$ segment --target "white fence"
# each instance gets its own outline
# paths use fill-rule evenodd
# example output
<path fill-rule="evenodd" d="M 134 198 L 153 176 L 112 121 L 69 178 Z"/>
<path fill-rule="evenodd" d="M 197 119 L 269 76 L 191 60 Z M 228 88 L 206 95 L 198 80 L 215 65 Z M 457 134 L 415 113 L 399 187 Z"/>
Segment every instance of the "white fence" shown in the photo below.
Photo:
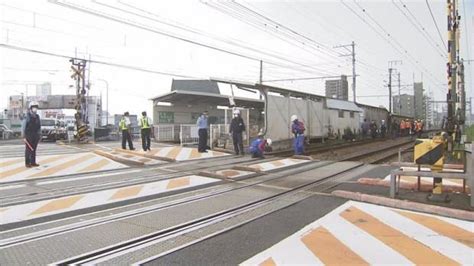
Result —
<path fill-rule="evenodd" d="M 183 124 L 179 125 L 179 137 L 180 145 L 188 145 L 197 144 L 199 140 L 198 129 L 197 125 L 191 124 Z"/>
<path fill-rule="evenodd" d="M 154 125 L 154 137 L 156 141 L 161 142 L 175 142 L 179 141 L 179 125 Z"/>

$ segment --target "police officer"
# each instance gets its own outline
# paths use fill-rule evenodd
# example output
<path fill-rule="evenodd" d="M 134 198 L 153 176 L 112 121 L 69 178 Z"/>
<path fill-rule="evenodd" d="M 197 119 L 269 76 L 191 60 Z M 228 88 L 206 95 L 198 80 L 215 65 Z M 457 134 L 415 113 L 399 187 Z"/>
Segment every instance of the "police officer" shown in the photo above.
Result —
<path fill-rule="evenodd" d="M 129 117 L 129 112 L 125 112 L 121 119 L 119 123 L 119 127 L 122 133 L 122 149 L 126 149 L 126 142 L 128 142 L 129 149 L 131 150 L 135 150 L 133 146 L 132 140 L 131 137 L 131 123 Z"/>
<path fill-rule="evenodd" d="M 38 108 L 38 103 L 33 101 L 29 105 L 29 109 L 24 120 L 22 124 L 22 135 L 24 139 L 25 145 L 25 165 L 27 168 L 36 167 L 40 165 L 36 163 L 36 154 L 37 146 L 41 138 L 41 123 L 39 115 L 37 114 Z"/>
<path fill-rule="evenodd" d="M 202 153 L 206 153 L 207 152 L 207 148 L 208 128 L 208 112 L 206 111 L 205 110 L 197 120 L 198 132 L 199 139 L 198 146 L 198 152 Z"/>
<path fill-rule="evenodd" d="M 151 120 L 147 115 L 145 111 L 142 112 L 142 117 L 139 121 L 139 125 L 141 129 L 142 145 L 143 150 L 146 151 L 150 151 L 150 144 L 151 140 L 150 138 L 151 132 L 151 128 L 152 122 Z"/>
<path fill-rule="evenodd" d="M 242 134 L 245 130 L 245 125 L 240 113 L 240 110 L 234 110 L 234 116 L 232 120 L 229 128 L 229 132 L 232 136 L 232 138 L 234 146 L 235 154 L 240 155 L 238 154 L 244 155 L 243 141 Z"/>

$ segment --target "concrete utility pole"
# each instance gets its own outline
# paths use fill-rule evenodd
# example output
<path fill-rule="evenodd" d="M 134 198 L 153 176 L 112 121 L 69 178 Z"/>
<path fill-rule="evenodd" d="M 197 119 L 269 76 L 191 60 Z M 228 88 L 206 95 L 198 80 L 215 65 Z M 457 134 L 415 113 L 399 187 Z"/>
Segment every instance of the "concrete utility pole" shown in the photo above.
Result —
<path fill-rule="evenodd" d="M 259 84 L 262 84 L 263 80 L 263 62 L 264 61 L 260 60 L 260 67 L 259 80 Z M 259 99 L 262 100 L 262 96 L 260 91 L 259 94 Z"/>
<path fill-rule="evenodd" d="M 389 69 L 388 67 L 389 72 L 389 86 L 388 84 L 389 90 L 389 112 L 392 113 L 392 71 L 395 70 L 392 66 L 394 65 L 401 64 L 402 64 L 402 61 L 400 60 L 392 60 L 388 62 Z M 401 88 L 400 81 L 400 73 L 398 73 L 398 82 L 399 92 L 398 105 L 399 109 L 398 110 L 398 114 L 401 114 L 400 102 L 400 86 Z"/>
<path fill-rule="evenodd" d="M 389 113 L 392 113 L 392 70 L 394 69 L 390 68 L 388 69 L 389 71 L 389 82 L 388 86 L 389 90 Z M 400 103 L 400 98 L 399 101 Z M 400 114 L 400 111 L 399 112 Z"/>
<path fill-rule="evenodd" d="M 448 61 L 447 66 L 448 88 L 447 99 L 448 107 L 447 122 L 446 129 L 449 135 L 453 134 L 455 130 L 455 124 L 457 124 L 457 120 L 455 115 L 456 109 L 457 96 L 456 87 L 456 83 L 458 52 L 458 48 L 457 46 L 459 38 L 458 28 L 459 22 L 459 18 L 456 4 L 456 0 L 447 0 L 447 10 L 448 32 Z"/>
<path fill-rule="evenodd" d="M 352 58 L 352 77 L 353 81 L 352 85 L 353 95 L 353 101 L 355 104 L 356 100 L 356 78 L 357 76 L 355 66 L 356 61 L 355 56 L 355 43 L 353 40 L 351 44 L 335 46 L 334 48 L 344 48 L 348 51 L 347 47 L 351 46 L 351 54 L 340 55 L 343 56 L 351 56 Z"/>

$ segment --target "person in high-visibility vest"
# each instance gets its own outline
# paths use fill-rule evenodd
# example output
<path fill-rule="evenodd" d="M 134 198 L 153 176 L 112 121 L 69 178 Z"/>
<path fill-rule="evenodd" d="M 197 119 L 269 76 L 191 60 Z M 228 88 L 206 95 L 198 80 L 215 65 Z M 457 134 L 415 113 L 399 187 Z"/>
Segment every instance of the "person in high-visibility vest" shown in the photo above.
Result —
<path fill-rule="evenodd" d="M 147 117 L 147 113 L 143 110 L 142 115 L 142 116 L 139 121 L 139 125 L 141 129 L 142 147 L 144 151 L 150 151 L 150 145 L 151 139 L 150 139 L 152 123 L 151 118 Z"/>
<path fill-rule="evenodd" d="M 422 123 L 419 119 L 417 122 L 416 120 L 415 126 L 415 130 L 418 138 L 421 138 L 422 130 Z"/>
<path fill-rule="evenodd" d="M 400 134 L 401 136 L 405 136 L 405 122 L 403 118 L 400 123 Z"/>
<path fill-rule="evenodd" d="M 126 142 L 128 142 L 129 149 L 131 150 L 135 150 L 133 146 L 132 140 L 131 137 L 131 123 L 129 117 L 129 112 L 125 112 L 121 119 L 119 123 L 119 128 L 122 133 L 122 149 L 126 149 Z"/>

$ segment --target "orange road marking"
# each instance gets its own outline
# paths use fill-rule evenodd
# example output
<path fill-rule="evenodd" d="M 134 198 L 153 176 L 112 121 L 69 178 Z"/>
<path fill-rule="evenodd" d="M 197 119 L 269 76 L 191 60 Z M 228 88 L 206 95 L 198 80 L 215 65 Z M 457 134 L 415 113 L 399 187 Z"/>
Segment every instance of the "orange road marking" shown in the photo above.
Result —
<path fill-rule="evenodd" d="M 198 150 L 194 148 L 192 149 L 191 150 L 190 157 L 189 157 L 190 159 L 201 158 L 202 156 L 202 154 L 198 152 Z"/>
<path fill-rule="evenodd" d="M 18 159 L 7 161 L 0 163 L 0 168 L 8 166 L 12 164 L 15 164 L 21 162 L 25 160 L 24 158 L 20 158 L 22 159 Z"/>
<path fill-rule="evenodd" d="M 145 163 L 151 161 L 151 159 L 147 158 L 139 158 L 138 161 Z"/>
<path fill-rule="evenodd" d="M 114 200 L 132 197 L 137 195 L 141 190 L 143 187 L 143 185 L 139 185 L 139 186 L 128 187 L 120 189 L 113 194 L 109 199 L 110 200 Z"/>
<path fill-rule="evenodd" d="M 178 178 L 170 180 L 167 186 L 167 190 L 172 189 L 180 187 L 187 186 L 190 184 L 190 178 L 188 177 L 181 177 L 183 178 Z"/>
<path fill-rule="evenodd" d="M 75 196 L 68 197 L 66 198 L 58 199 L 50 201 L 30 214 L 29 216 L 41 214 L 43 213 L 57 211 L 57 210 L 69 208 L 82 198 L 85 196 L 83 195 L 77 195 Z"/>
<path fill-rule="evenodd" d="M 422 264 L 443 265 L 459 265 L 458 263 L 432 249 L 417 241 L 407 236 L 388 225 L 380 221 L 376 218 L 353 206 L 340 213 L 341 217 L 360 228 L 398 252 L 413 262 L 418 265 Z"/>
<path fill-rule="evenodd" d="M 30 170 L 30 171 L 33 169 L 29 168 L 24 167 L 26 166 L 22 166 L 0 173 L 0 179 L 4 178 Z M 41 164 L 45 164 L 56 161 L 64 157 L 62 156 L 56 156 L 47 159 L 41 160 L 38 162 Z"/>
<path fill-rule="evenodd" d="M 181 151 L 183 149 L 180 147 L 173 147 L 167 154 L 165 157 L 172 158 L 172 159 L 176 159 L 176 158 Z"/>
<path fill-rule="evenodd" d="M 285 165 L 284 163 L 279 160 L 278 161 L 274 161 L 270 162 L 273 166 L 278 167 Z"/>
<path fill-rule="evenodd" d="M 367 262 L 338 239 L 326 229 L 323 227 L 318 227 L 307 234 L 301 238 L 302 241 L 311 252 L 326 265 L 369 265 L 369 263 Z"/>
<path fill-rule="evenodd" d="M 462 243 L 474 249 L 474 233 L 466 230 L 450 223 L 434 217 L 403 211 L 395 211 L 398 213 L 426 227 L 442 235 Z"/>
<path fill-rule="evenodd" d="M 9 209 L 10 208 L 1 208 L 0 210 L 0 214 L 1 213 Z"/>
<path fill-rule="evenodd" d="M 98 161 L 78 171 L 79 172 L 85 172 L 94 171 L 102 168 L 110 163 L 111 162 L 106 159 L 102 159 Z"/>
<path fill-rule="evenodd" d="M 276 264 L 272 258 L 270 257 L 264 261 L 263 262 L 258 265 L 260 266 L 276 266 Z"/>
<path fill-rule="evenodd" d="M 240 172 L 235 170 L 224 170 L 220 172 L 220 173 L 226 177 L 232 177 L 236 176 L 240 174 Z"/>
<path fill-rule="evenodd" d="M 46 176 L 54 174 L 67 168 L 83 162 L 91 158 L 95 157 L 95 155 L 93 154 L 87 154 L 80 157 L 66 162 L 53 167 L 47 169 L 38 173 L 36 173 L 30 176 L 28 176 L 29 178 L 33 177 Z"/>

